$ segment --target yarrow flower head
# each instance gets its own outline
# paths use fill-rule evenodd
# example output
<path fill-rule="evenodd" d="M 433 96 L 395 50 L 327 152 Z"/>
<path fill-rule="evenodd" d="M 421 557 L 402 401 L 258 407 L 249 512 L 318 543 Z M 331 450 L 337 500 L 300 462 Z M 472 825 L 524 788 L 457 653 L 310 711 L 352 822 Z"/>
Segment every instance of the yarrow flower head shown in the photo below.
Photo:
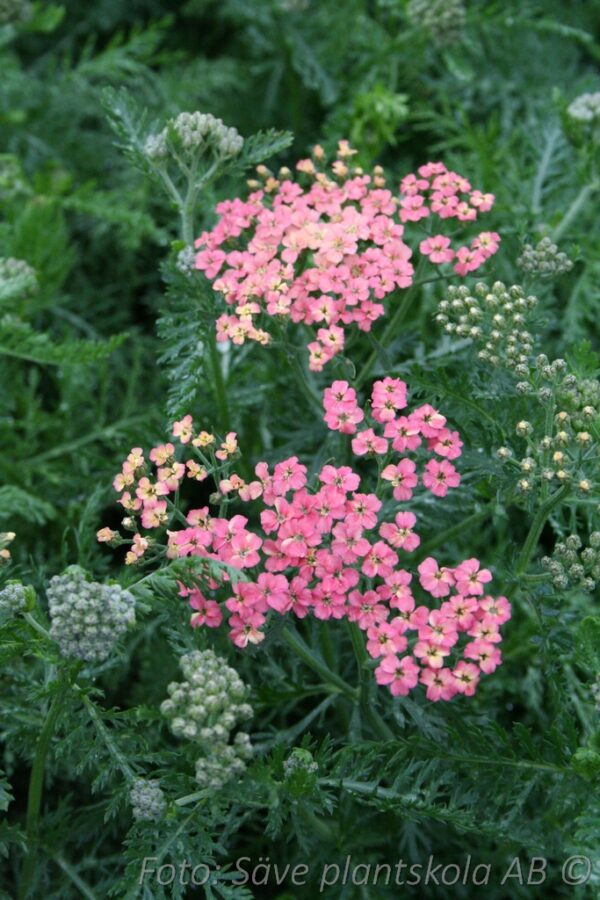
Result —
<path fill-rule="evenodd" d="M 20 582 L 12 581 L 7 584 L 0 592 L 0 614 L 4 613 L 5 615 L 12 616 L 24 611 L 29 606 L 31 588 L 30 590 Z"/>
<path fill-rule="evenodd" d="M 284 761 L 283 766 L 285 789 L 294 797 L 306 796 L 313 792 L 316 786 L 319 767 L 311 752 L 305 748 L 295 747 Z"/>
<path fill-rule="evenodd" d="M 559 251 L 557 246 L 549 237 L 544 237 L 534 246 L 527 243 L 523 247 L 522 255 L 517 259 L 517 264 L 524 272 L 549 277 L 556 277 L 570 271 L 573 267 L 573 263 L 565 252 Z"/>
<path fill-rule="evenodd" d="M 434 42 L 438 46 L 447 46 L 457 42 L 460 37 L 465 23 L 466 13 L 462 0 L 410 0 L 407 9 L 407 15 L 411 24 L 425 29 L 430 33 Z"/>
<path fill-rule="evenodd" d="M 348 435 L 354 456 L 372 463 L 380 476 L 377 492 L 361 490 L 361 476 L 349 465 L 325 464 L 311 481 L 306 467 L 295 455 L 270 467 L 263 461 L 255 466 L 255 478 L 248 482 L 231 469 L 238 453 L 237 442 L 226 438 L 227 452 L 210 463 L 199 446 L 208 440 L 205 432 L 197 433 L 190 415 L 175 424 L 180 445 L 206 460 L 219 487 L 219 504 L 239 501 L 259 504 L 261 533 L 248 527 L 248 518 L 241 514 L 213 516 L 208 507 L 187 511 L 186 526 L 167 531 L 167 557 L 194 559 L 189 578 L 181 577 L 180 593 L 192 606 L 191 625 L 213 628 L 227 620 L 231 642 L 241 648 L 263 641 L 268 618 L 276 615 L 313 616 L 322 620 L 347 618 L 364 631 L 368 653 L 377 660 L 376 679 L 396 693 L 406 693 L 421 682 L 430 700 L 449 699 L 457 693 L 472 694 L 481 674 L 493 671 L 500 661 L 500 625 L 510 617 L 510 606 L 504 598 L 495 599 L 487 593 L 492 574 L 473 558 L 448 568 L 429 557 L 418 567 L 418 585 L 407 565 L 420 543 L 417 516 L 408 505 L 421 489 L 440 499 L 461 483 L 454 463 L 461 454 L 461 439 L 440 412 L 427 403 L 408 411 L 407 386 L 400 379 L 384 378 L 373 383 L 369 403 L 361 406 L 356 392 L 346 381 L 336 381 L 323 394 L 324 419 L 329 428 Z M 142 450 L 135 448 L 124 463 L 125 479 L 115 479 L 118 491 L 126 487 L 122 500 L 133 520 L 142 519 L 142 528 L 165 528 L 166 521 L 156 522 L 152 516 L 161 491 L 143 460 Z M 162 445 L 150 452 L 160 473 L 165 461 L 170 469 L 179 458 L 172 445 Z M 177 462 L 179 472 L 188 471 L 189 462 Z M 244 579 L 231 577 L 235 571 L 244 571 Z M 181 718 L 177 727 L 184 730 L 187 721 Z"/>
<path fill-rule="evenodd" d="M 474 290 L 463 286 L 448 286 L 446 298 L 439 303 L 436 320 L 448 334 L 471 338 L 478 347 L 478 358 L 495 366 L 504 366 L 514 370 L 521 366 L 527 366 L 533 346 L 533 336 L 526 326 L 528 317 L 537 304 L 537 298 L 526 294 L 520 286 L 514 285 L 509 287 L 498 281 L 490 287 L 484 283 L 476 284 Z"/>
<path fill-rule="evenodd" d="M 238 155 L 243 146 L 243 139 L 234 127 L 225 126 L 222 120 L 211 115 L 196 111 L 192 113 L 184 112 L 169 121 L 162 131 L 147 138 L 144 149 L 147 156 L 153 163 L 160 163 L 172 155 L 176 157 L 179 153 L 188 159 L 207 152 L 219 159 L 224 159 Z"/>
<path fill-rule="evenodd" d="M 38 288 L 38 283 L 35 271 L 26 261 L 10 257 L 0 257 L 0 286 L 3 296 L 22 297 L 35 293 Z"/>
<path fill-rule="evenodd" d="M 401 180 L 399 195 L 385 187 L 386 181 L 379 166 L 370 175 L 350 163 L 353 151 L 344 140 L 339 142 L 337 157 L 327 170 L 323 149 L 316 147 L 312 157 L 297 163 L 298 181 L 285 169 L 277 178 L 264 167 L 258 167 L 262 181 L 252 181 L 253 191 L 246 201 L 239 199 L 224 201 L 217 206 L 218 222 L 212 230 L 202 233 L 196 242 L 196 263 L 233 311 L 220 316 L 216 324 L 218 340 L 242 344 L 248 339 L 267 345 L 271 329 L 288 320 L 312 327 L 314 339 L 308 343 L 310 369 L 319 371 L 344 348 L 346 329 L 353 325 L 366 332 L 385 312 L 384 299 L 398 289 L 410 287 L 414 279 L 413 252 L 404 229 L 426 218 L 434 230 L 452 220 L 468 225 L 493 206 L 494 196 L 472 188 L 467 180 L 438 162 L 426 164 Z M 419 243 L 419 252 L 435 265 L 452 264 L 456 273 L 462 276 L 477 269 L 498 250 L 500 237 L 494 232 L 482 232 L 465 245 L 453 246 L 450 237 L 435 233 Z"/>
<path fill-rule="evenodd" d="M 564 591 L 573 587 L 577 587 L 584 592 L 593 594 L 600 579 L 600 532 L 596 531 L 590 535 L 588 546 L 584 547 L 581 539 L 576 534 L 572 534 L 556 544 L 552 557 L 543 557 L 541 561 L 543 568 L 547 569 L 551 577 L 554 587 L 559 591 Z"/>
<path fill-rule="evenodd" d="M 237 672 L 211 650 L 189 652 L 180 659 L 180 665 L 186 680 L 182 682 L 173 682 L 168 687 L 169 698 L 162 703 L 161 711 L 170 721 L 170 727 L 175 735 L 198 744 L 203 753 L 196 762 L 196 779 L 200 785 L 217 790 L 233 777 L 238 777 L 244 772 L 246 761 L 253 755 L 248 733 L 238 731 L 231 742 L 232 731 L 241 723 L 251 718 L 253 714 L 252 708 L 246 701 L 247 689 Z"/>
<path fill-rule="evenodd" d="M 129 798 L 131 805 L 133 818 L 137 821 L 145 821 L 156 822 L 163 818 L 167 807 L 166 799 L 158 780 L 136 779 L 130 791 Z"/>
<path fill-rule="evenodd" d="M 568 107 L 567 112 L 570 118 L 581 123 L 600 122 L 600 91 L 593 93 L 585 93 L 577 97 Z"/>
<path fill-rule="evenodd" d="M 53 577 L 48 584 L 47 593 L 51 623 L 50 635 L 58 642 L 62 655 L 89 662 L 99 662 L 108 658 L 116 641 L 135 621 L 135 601 L 133 595 L 119 586 L 87 581 L 84 570 L 72 565 L 61 575 Z"/>

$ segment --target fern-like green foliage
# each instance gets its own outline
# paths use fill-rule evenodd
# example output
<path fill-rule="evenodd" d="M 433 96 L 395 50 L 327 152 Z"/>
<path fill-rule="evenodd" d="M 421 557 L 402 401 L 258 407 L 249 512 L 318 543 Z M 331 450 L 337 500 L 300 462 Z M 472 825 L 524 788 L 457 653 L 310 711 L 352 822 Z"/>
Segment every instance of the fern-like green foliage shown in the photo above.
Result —
<path fill-rule="evenodd" d="M 126 339 L 126 335 L 115 336 L 103 342 L 85 340 L 56 343 L 45 333 L 36 332 L 25 322 L 11 315 L 5 315 L 0 320 L 0 354 L 33 363 L 61 366 L 95 362 L 110 355 Z"/>

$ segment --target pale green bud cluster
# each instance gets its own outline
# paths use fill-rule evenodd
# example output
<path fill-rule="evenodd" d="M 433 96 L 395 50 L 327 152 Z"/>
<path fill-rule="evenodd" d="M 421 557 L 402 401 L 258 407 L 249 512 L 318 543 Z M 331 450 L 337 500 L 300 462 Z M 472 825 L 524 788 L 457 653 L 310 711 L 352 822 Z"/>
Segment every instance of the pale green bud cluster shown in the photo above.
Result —
<path fill-rule="evenodd" d="M 0 200 L 5 201 L 9 201 L 14 199 L 21 194 L 25 194 L 29 191 L 21 162 L 14 154 L 0 154 Z"/>
<path fill-rule="evenodd" d="M 193 247 L 184 247 L 178 254 L 176 260 L 176 265 L 178 270 L 188 277 L 193 274 L 196 270 L 195 262 L 196 254 Z"/>
<path fill-rule="evenodd" d="M 460 38 L 465 23 L 466 13 L 464 5 L 460 0 L 410 0 L 407 9 L 407 16 L 412 25 L 423 28 L 429 31 L 435 44 L 439 46 L 447 46 L 457 42 Z"/>
<path fill-rule="evenodd" d="M 27 0 L 0 0 L 0 25 L 7 24 L 17 24 L 29 21 L 33 13 L 33 5 Z"/>
<path fill-rule="evenodd" d="M 22 584 L 18 582 L 9 582 L 0 592 L 0 613 L 7 615 L 15 615 L 24 610 L 28 605 L 28 592 L 26 587 Z"/>
<path fill-rule="evenodd" d="M 590 536 L 588 547 L 584 547 L 578 535 L 574 534 L 570 535 L 564 540 L 556 544 L 552 557 L 544 557 L 541 562 L 543 567 L 547 569 L 551 576 L 554 587 L 560 590 L 566 590 L 574 586 L 588 593 L 593 593 L 600 578 L 600 532 L 593 532 Z"/>
<path fill-rule="evenodd" d="M 131 805 L 133 818 L 137 821 L 158 821 L 164 816 L 167 806 L 166 799 L 158 780 L 136 779 L 130 791 L 129 798 Z"/>
<path fill-rule="evenodd" d="M 592 695 L 596 706 L 596 710 L 600 712 L 600 674 L 598 674 L 594 683 L 592 686 Z"/>
<path fill-rule="evenodd" d="M 172 154 L 176 159 L 180 154 L 189 159 L 210 150 L 218 159 L 225 159 L 238 155 L 242 149 L 244 141 L 235 128 L 224 125 L 222 120 L 211 115 L 198 112 L 189 113 L 184 112 L 168 122 L 166 127 L 159 133 L 148 137 L 144 149 L 147 157 L 154 162 L 165 160 Z"/>
<path fill-rule="evenodd" d="M 135 621 L 135 601 L 132 594 L 119 586 L 86 581 L 85 573 L 78 566 L 71 566 L 61 575 L 52 578 L 47 589 L 51 625 L 50 634 L 57 642 L 63 655 L 88 662 L 98 662 L 107 659 L 116 641 Z"/>
<path fill-rule="evenodd" d="M 170 721 L 171 730 L 175 735 L 196 743 L 202 748 L 203 754 L 196 762 L 196 779 L 201 786 L 218 789 L 232 778 L 241 775 L 245 768 L 245 762 L 253 755 L 249 737 L 245 732 L 238 732 L 230 742 L 231 734 L 240 722 L 250 719 L 253 714 L 252 707 L 245 701 L 247 689 L 237 672 L 211 650 L 190 652 L 181 658 L 180 664 L 186 681 L 169 683 L 168 690 L 169 698 L 161 704 L 161 711 Z"/>
<path fill-rule="evenodd" d="M 571 415 L 571 423 L 574 430 L 579 431 L 590 429 L 592 423 L 600 417 L 600 380 L 588 378 L 579 378 L 571 374 L 566 377 L 560 386 L 559 395 L 560 402 Z"/>
<path fill-rule="evenodd" d="M 550 363 L 546 354 L 539 354 L 530 367 L 520 367 L 518 372 L 529 379 L 517 384 L 517 391 L 535 397 L 545 408 L 544 424 L 535 426 L 528 420 L 517 421 L 514 428 L 515 435 L 527 442 L 524 456 L 503 445 L 496 452 L 496 457 L 518 473 L 517 489 L 523 494 L 527 494 L 544 485 L 556 488 L 568 483 L 580 494 L 592 496 L 599 486 L 598 455 L 598 441 L 595 435 L 594 422 L 598 415 L 596 407 L 585 406 L 574 416 L 561 407 L 562 391 L 570 390 L 580 382 L 572 374 L 565 374 L 567 363 L 560 358 Z M 549 416 L 557 407 L 559 411 Z"/>
<path fill-rule="evenodd" d="M 600 91 L 593 93 L 585 93 L 577 97 L 568 107 L 567 111 L 569 116 L 576 121 L 584 123 L 588 123 L 600 120 Z"/>
<path fill-rule="evenodd" d="M 26 262 L 22 260 L 9 257 L 0 257 L 0 296 L 10 294 L 11 296 L 32 294 L 37 290 L 38 284 L 35 270 Z"/>
<path fill-rule="evenodd" d="M 522 254 L 517 260 L 517 265 L 526 273 L 552 277 L 556 277 L 570 271 L 573 267 L 573 263 L 565 252 L 559 251 L 557 245 L 552 242 L 550 238 L 544 237 L 535 246 L 526 243 L 523 248 Z"/>
<path fill-rule="evenodd" d="M 285 787 L 290 794 L 296 797 L 309 794 L 315 789 L 317 782 L 317 776 L 319 767 L 311 752 L 303 748 L 294 748 L 283 764 L 284 778 Z"/>
<path fill-rule="evenodd" d="M 495 366 L 505 366 L 515 371 L 518 366 L 526 366 L 533 346 L 533 337 L 526 327 L 527 314 L 537 305 L 537 298 L 525 294 L 519 285 L 507 287 L 501 282 L 495 282 L 490 289 L 485 283 L 478 283 L 473 291 L 466 286 L 449 286 L 446 298 L 439 303 L 436 320 L 447 333 L 472 339 L 479 348 L 478 358 Z"/>

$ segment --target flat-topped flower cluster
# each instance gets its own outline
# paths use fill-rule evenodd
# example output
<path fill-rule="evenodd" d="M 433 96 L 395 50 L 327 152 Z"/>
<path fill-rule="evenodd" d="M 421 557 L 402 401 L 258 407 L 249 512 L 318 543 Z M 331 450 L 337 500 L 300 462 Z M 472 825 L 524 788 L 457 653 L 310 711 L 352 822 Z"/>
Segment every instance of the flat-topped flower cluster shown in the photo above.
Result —
<path fill-rule="evenodd" d="M 289 170 L 283 170 L 277 179 L 260 166 L 264 182 L 252 182 L 258 188 L 245 200 L 226 200 L 217 206 L 218 221 L 212 230 L 204 232 L 197 240 L 196 268 L 202 270 L 233 311 L 217 319 L 217 340 L 243 344 L 247 338 L 267 345 L 271 333 L 260 325 L 266 316 L 308 325 L 317 331 L 308 345 L 310 369 L 318 371 L 345 347 L 345 328 L 353 324 L 365 332 L 386 312 L 382 300 L 400 288 L 409 288 L 414 281 L 413 248 L 406 242 L 405 224 L 420 223 L 419 252 L 436 266 L 451 263 L 459 276 L 476 270 L 497 251 L 500 239 L 496 232 L 483 232 L 457 247 L 452 245 L 451 238 L 436 230 L 446 219 L 468 224 L 492 208 L 494 196 L 472 188 L 468 181 L 439 162 L 430 162 L 402 179 L 398 196 L 386 187 L 382 168 L 376 167 L 370 175 L 348 163 L 354 152 L 345 141 L 340 141 L 337 157 L 328 171 L 325 167 L 325 155 L 321 147 L 314 148 L 312 159 L 303 159 L 296 165 L 301 181 L 294 180 Z M 426 231 L 423 222 L 432 223 Z"/>
<path fill-rule="evenodd" d="M 166 526 L 166 545 L 162 554 L 171 559 L 193 557 L 206 562 L 179 590 L 193 608 L 192 626 L 219 627 L 227 616 L 230 638 L 238 648 L 262 642 L 268 614 L 312 615 L 322 620 L 347 618 L 365 632 L 367 651 L 376 662 L 375 677 L 395 694 L 406 694 L 419 683 L 425 685 L 429 700 L 449 699 L 458 693 L 473 695 L 481 673 L 491 673 L 500 662 L 500 625 L 510 617 L 509 601 L 486 594 L 491 575 L 474 557 L 451 567 L 442 566 L 432 557 L 425 558 L 414 573 L 404 566 L 420 544 L 415 513 L 404 507 L 421 485 L 435 497 L 442 497 L 461 480 L 451 460 L 460 456 L 462 444 L 458 433 L 448 429 L 444 415 L 426 403 L 405 415 L 407 388 L 400 379 L 388 378 L 375 382 L 367 409 L 360 408 L 355 390 L 340 380 L 325 391 L 323 402 L 327 427 L 350 435 L 354 456 L 373 458 L 380 474 L 375 492 L 361 491 L 361 476 L 350 466 L 325 464 L 310 485 L 306 467 L 294 456 L 270 466 L 264 461 L 255 466 L 255 479 L 247 482 L 231 469 L 238 445 L 232 433 L 220 444 L 213 435 L 196 431 L 189 416 L 174 424 L 173 435 L 198 458 L 178 462 L 173 443 L 154 447 L 147 463 L 139 447 L 130 453 L 114 483 L 128 514 L 125 523 L 128 528 L 154 529 Z M 261 529 L 252 528 L 246 515 L 214 516 L 208 507 L 189 510 L 184 518 L 170 499 L 185 478 L 198 478 L 197 468 L 217 481 L 221 505 L 226 507 L 235 499 L 256 504 Z M 157 540 L 136 530 L 127 562 L 140 561 Z M 100 541 L 120 541 L 117 533 L 104 528 L 99 534 Z"/>

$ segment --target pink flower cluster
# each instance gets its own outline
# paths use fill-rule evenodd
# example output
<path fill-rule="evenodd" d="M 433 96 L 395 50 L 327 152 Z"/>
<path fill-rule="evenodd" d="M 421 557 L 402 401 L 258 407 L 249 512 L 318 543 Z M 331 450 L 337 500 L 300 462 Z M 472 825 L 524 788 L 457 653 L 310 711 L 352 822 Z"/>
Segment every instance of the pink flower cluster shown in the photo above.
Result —
<path fill-rule="evenodd" d="M 242 344 L 248 339 L 267 344 L 271 336 L 255 322 L 261 313 L 316 328 L 315 339 L 308 344 L 310 369 L 318 371 L 345 347 L 345 327 L 354 324 L 365 332 L 386 312 L 382 300 L 397 289 L 409 287 L 413 281 L 412 248 L 405 242 L 404 225 L 435 217 L 469 223 L 491 208 L 495 196 L 471 189 L 469 182 L 440 163 L 429 163 L 401 181 L 399 197 L 386 188 L 381 168 L 376 168 L 371 175 L 349 167 L 344 160 L 354 152 L 341 141 L 332 177 L 315 164 L 324 157 L 321 148 L 316 147 L 312 159 L 299 161 L 296 168 L 310 179 L 306 187 L 288 177 L 267 179 L 262 189 L 252 192 L 247 201 L 236 199 L 218 204 L 219 221 L 211 231 L 204 232 L 197 240 L 196 267 L 204 272 L 235 312 L 221 315 L 217 322 L 217 340 Z M 436 265 L 455 261 L 454 270 L 459 276 L 475 270 L 498 249 L 500 237 L 494 232 L 482 232 L 467 245 L 452 249 L 450 238 L 438 233 L 420 241 L 420 252 Z"/>
<path fill-rule="evenodd" d="M 391 450 L 401 454 L 417 450 L 425 439 L 427 450 L 442 458 L 428 460 L 422 475 L 423 485 L 437 497 L 444 497 L 449 489 L 460 485 L 460 475 L 449 460 L 458 458 L 461 454 L 462 442 L 458 433 L 446 428 L 446 418 L 427 403 L 406 415 L 397 415 L 406 405 L 406 384 L 400 380 L 388 377 L 374 384 L 371 398 L 370 415 L 374 423 L 384 426 L 382 435 L 378 435 L 372 426 L 358 431 L 357 425 L 365 420 L 365 414 L 358 404 L 355 390 L 345 381 L 337 381 L 324 391 L 325 422 L 330 429 L 353 435 L 352 448 L 356 457 L 368 454 L 386 457 Z M 397 461 L 391 461 L 383 467 L 379 477 L 392 484 L 394 500 L 408 501 L 418 481 L 415 462 L 404 456 Z"/>
<path fill-rule="evenodd" d="M 486 594 L 491 575 L 476 559 L 467 559 L 453 568 L 442 567 L 430 556 L 418 566 L 418 586 L 404 563 L 420 543 L 414 512 L 397 506 L 410 500 L 419 480 L 416 462 L 401 453 L 418 451 L 435 456 L 425 467 L 420 480 L 434 495 L 442 497 L 460 478 L 448 459 L 460 456 L 461 441 L 440 413 L 426 404 L 407 415 L 397 414 L 406 407 L 406 384 L 388 377 L 374 384 L 368 414 L 358 406 L 356 394 L 345 382 L 335 382 L 324 395 L 325 417 L 329 425 L 351 435 L 355 456 L 382 455 L 381 482 L 390 482 L 394 500 L 361 489 L 361 477 L 349 466 L 323 465 L 313 486 L 308 483 L 306 467 L 294 456 L 269 467 L 265 461 L 255 465 L 255 480 L 248 483 L 231 470 L 230 458 L 236 451 L 235 435 L 228 435 L 219 455 L 212 449 L 217 440 L 203 431 L 196 436 L 190 416 L 175 424 L 173 433 L 218 477 L 221 498 L 260 502 L 261 535 L 250 527 L 246 515 L 212 516 L 208 507 L 188 510 L 183 527 L 167 528 L 167 558 L 197 557 L 205 564 L 191 585 L 180 583 L 180 593 L 192 605 L 192 626 L 218 627 L 227 615 L 230 638 L 238 648 L 262 641 L 268 613 L 313 616 L 322 620 L 347 618 L 362 629 L 378 683 L 388 685 L 393 695 L 404 695 L 421 683 L 430 700 L 448 700 L 457 693 L 473 695 L 481 674 L 491 673 L 501 661 L 499 626 L 510 617 L 509 601 Z M 132 451 L 115 483 L 130 514 L 125 525 L 133 531 L 139 518 L 144 529 L 164 527 L 167 513 L 157 522 L 153 505 L 173 491 L 190 466 L 176 461 L 172 443 L 154 448 L 149 455 L 157 470 L 153 478 L 140 450 Z M 132 541 L 139 560 L 155 540 L 137 532 Z M 363 421 L 384 427 L 383 438 L 370 427 L 358 432 L 357 425 Z M 111 540 L 105 528 L 98 540 Z"/>

